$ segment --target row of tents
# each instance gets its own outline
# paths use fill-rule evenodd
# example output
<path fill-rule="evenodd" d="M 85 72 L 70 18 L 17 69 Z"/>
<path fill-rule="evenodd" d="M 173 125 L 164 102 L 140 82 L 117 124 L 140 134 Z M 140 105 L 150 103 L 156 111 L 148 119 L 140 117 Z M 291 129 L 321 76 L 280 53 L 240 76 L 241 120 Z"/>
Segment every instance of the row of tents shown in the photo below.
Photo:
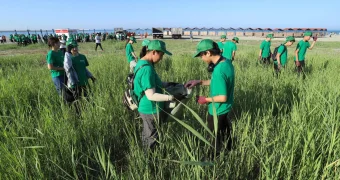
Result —
<path fill-rule="evenodd" d="M 264 37 L 268 34 L 274 34 L 274 37 L 288 37 L 286 36 L 302 37 L 304 32 L 307 31 L 312 31 L 314 35 L 318 35 L 319 37 L 323 37 L 327 35 L 327 29 L 325 28 L 283 28 L 285 29 L 277 28 L 273 29 L 269 28 L 222 28 L 224 27 L 218 28 L 192 28 L 186 27 L 188 28 L 183 28 L 183 35 L 189 36 L 191 34 L 194 36 L 218 36 L 222 35 L 233 36 L 237 36 L 258 37 Z M 164 28 L 164 31 L 165 35 L 171 35 L 171 28 Z"/>

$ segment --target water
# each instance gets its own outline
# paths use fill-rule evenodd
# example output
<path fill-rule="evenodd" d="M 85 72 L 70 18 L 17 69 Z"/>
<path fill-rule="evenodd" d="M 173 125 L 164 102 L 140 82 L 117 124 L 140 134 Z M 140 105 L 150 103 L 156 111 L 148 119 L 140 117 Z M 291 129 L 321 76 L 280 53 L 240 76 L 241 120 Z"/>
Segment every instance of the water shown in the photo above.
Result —
<path fill-rule="evenodd" d="M 99 29 L 93 30 L 93 29 L 91 30 L 78 30 L 78 33 L 89 33 L 99 32 L 103 33 L 106 32 L 111 33 L 115 31 L 112 29 Z M 143 30 L 131 29 L 127 29 L 128 32 L 135 32 L 137 36 L 139 34 L 144 34 L 146 31 L 149 35 L 152 34 L 152 30 L 151 29 Z M 45 35 L 46 34 L 53 34 L 53 31 L 51 30 L 42 30 L 42 33 L 39 31 L 41 30 L 29 30 L 30 34 L 41 34 Z M 15 34 L 15 31 L 1 31 L 0 29 L 0 36 L 4 35 L 8 38 L 10 35 L 11 34 Z M 329 34 L 333 32 L 339 35 L 340 35 L 340 30 L 329 30 L 328 29 L 327 34 Z M 16 31 L 18 35 L 19 34 L 23 34 L 28 35 L 28 31 L 27 30 L 25 31 Z"/>
<path fill-rule="evenodd" d="M 93 29 L 91 30 L 78 30 L 78 33 L 88 33 L 90 34 L 95 32 L 95 33 L 99 32 L 103 33 L 105 32 L 112 33 L 115 31 L 112 29 L 99 29 L 93 30 Z M 45 35 L 46 34 L 54 34 L 52 30 L 42 30 L 42 32 L 39 31 L 41 30 L 30 30 L 29 33 L 32 34 L 37 34 L 41 35 L 41 34 Z M 133 32 L 137 35 L 142 33 L 143 35 L 146 31 L 148 34 L 152 34 L 152 33 L 151 29 L 143 30 L 139 30 L 129 29 L 128 32 Z M 15 34 L 15 31 L 0 31 L 0 36 L 4 35 L 8 38 L 10 35 L 11 34 Z M 16 31 L 17 34 L 23 34 L 28 35 L 28 31 L 27 30 L 25 31 Z"/>

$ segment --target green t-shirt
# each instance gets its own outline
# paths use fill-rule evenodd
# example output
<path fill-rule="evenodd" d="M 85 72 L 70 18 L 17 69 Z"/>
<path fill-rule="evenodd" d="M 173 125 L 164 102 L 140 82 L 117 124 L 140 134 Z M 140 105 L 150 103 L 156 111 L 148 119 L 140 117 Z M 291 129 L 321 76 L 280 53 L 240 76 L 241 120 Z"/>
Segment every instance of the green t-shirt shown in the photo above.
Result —
<path fill-rule="evenodd" d="M 261 43 L 260 48 L 262 51 L 262 56 L 260 57 L 264 58 L 268 58 L 270 55 L 271 49 L 270 51 L 271 43 L 272 42 L 268 41 L 265 40 Z"/>
<path fill-rule="evenodd" d="M 287 63 L 287 57 L 288 51 L 286 47 L 285 47 L 282 43 L 278 49 L 277 53 L 279 54 L 280 52 L 280 58 L 281 66 L 285 66 Z M 277 65 L 277 61 L 273 61 L 275 62 L 273 63 Z"/>
<path fill-rule="evenodd" d="M 224 43 L 220 41 L 220 42 L 217 43 L 220 50 L 223 50 L 224 44 Z"/>
<path fill-rule="evenodd" d="M 219 95 L 223 95 L 227 96 L 227 102 L 221 103 L 214 103 L 214 108 L 215 106 L 217 115 L 220 115 L 228 113 L 231 109 L 233 104 L 234 98 L 234 78 L 235 80 L 234 68 L 231 61 L 230 60 L 226 60 L 222 62 L 221 62 L 215 67 L 213 72 L 212 75 L 210 86 L 210 97 L 218 96 Z M 210 103 L 208 107 L 209 114 L 213 116 L 213 103 Z"/>
<path fill-rule="evenodd" d="M 133 59 L 134 61 L 134 58 L 132 54 L 132 52 L 134 52 L 133 46 L 129 43 L 126 45 L 126 55 L 128 63 L 130 63 Z"/>
<path fill-rule="evenodd" d="M 88 60 L 87 60 L 86 56 L 82 54 L 78 54 L 77 56 L 72 56 L 72 64 L 76 72 L 78 77 L 79 83 L 78 85 L 82 86 L 86 86 L 88 83 L 88 78 L 86 72 L 86 67 L 89 66 Z"/>
<path fill-rule="evenodd" d="M 154 88 L 156 89 L 156 93 L 163 93 L 162 87 L 163 88 L 162 82 L 156 72 L 152 64 L 145 60 L 142 59 L 137 62 L 137 64 L 135 68 L 135 72 L 138 70 L 137 74 L 135 74 L 134 83 L 134 92 L 140 100 L 139 104 L 138 111 L 143 114 L 158 114 L 156 113 L 161 111 L 159 110 L 164 108 L 164 102 L 156 102 L 148 100 L 148 99 L 145 94 L 141 99 L 142 94 L 145 90 Z M 138 68 L 143 65 L 146 65 L 140 69 Z"/>
<path fill-rule="evenodd" d="M 232 57 L 233 51 L 237 51 L 237 47 L 236 44 L 230 41 L 229 41 L 224 44 L 222 56 L 226 58 L 227 59 L 232 60 Z"/>
<path fill-rule="evenodd" d="M 306 42 L 303 40 L 301 40 L 298 44 L 296 50 L 300 49 L 299 50 L 298 55 L 299 61 L 304 61 L 305 59 L 305 55 L 307 50 L 310 46 L 310 44 L 307 40 Z M 296 56 L 294 56 L 294 60 L 296 60 Z"/>
<path fill-rule="evenodd" d="M 63 63 L 64 57 L 61 51 L 57 51 L 57 52 L 50 50 L 47 54 L 46 59 L 48 64 L 52 64 L 55 67 L 63 67 Z M 50 70 L 52 78 L 57 77 L 63 75 L 64 75 L 64 70 L 58 71 L 60 70 Z"/>

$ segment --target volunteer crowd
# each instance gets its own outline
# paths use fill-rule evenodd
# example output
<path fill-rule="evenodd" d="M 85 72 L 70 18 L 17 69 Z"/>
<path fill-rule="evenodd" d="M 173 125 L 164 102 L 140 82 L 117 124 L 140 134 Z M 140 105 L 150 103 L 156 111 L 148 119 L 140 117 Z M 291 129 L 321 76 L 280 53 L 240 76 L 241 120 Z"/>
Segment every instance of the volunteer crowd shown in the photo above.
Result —
<path fill-rule="evenodd" d="M 199 62 L 195 59 L 200 59 L 207 64 L 207 73 L 211 73 L 211 79 L 201 79 L 189 80 L 184 86 L 190 89 L 196 86 L 209 86 L 210 91 L 208 96 L 196 95 L 196 102 L 201 105 L 207 105 L 207 124 L 212 133 L 214 130 L 214 114 L 216 113 L 218 121 L 217 126 L 217 138 L 210 141 L 214 145 L 216 139 L 217 151 L 219 152 L 225 143 L 228 150 L 232 148 L 231 132 L 232 130 L 231 122 L 228 115 L 232 108 L 234 100 L 235 72 L 233 62 L 237 60 L 237 44 L 240 41 L 238 37 L 233 37 L 229 42 L 224 34 L 219 42 L 215 42 L 210 39 L 201 40 L 197 45 L 193 61 Z M 166 47 L 165 41 L 157 40 L 151 40 L 145 39 L 142 43 L 142 47 L 138 57 L 134 50 L 133 44 L 137 42 L 134 36 L 128 38 L 125 46 L 126 58 L 130 69 L 130 73 L 134 74 L 133 85 L 133 90 L 134 94 L 138 100 L 138 112 L 143 122 L 142 140 L 143 144 L 146 149 L 154 150 L 157 146 L 158 142 L 158 132 L 156 126 L 157 123 L 161 124 L 166 121 L 167 115 L 164 111 L 164 102 L 169 101 L 176 101 L 175 96 L 164 93 L 164 87 L 166 83 L 162 81 L 155 69 L 157 63 L 161 61 L 164 55 L 173 55 Z M 79 53 L 78 48 L 77 41 L 70 37 L 66 42 L 54 37 L 48 39 L 48 44 L 51 48 L 46 57 L 48 68 L 51 72 L 52 80 L 59 94 L 64 97 L 68 103 L 73 102 L 82 97 L 87 97 L 89 84 L 88 79 L 96 80 L 88 70 L 89 63 L 85 55 Z M 269 34 L 261 44 L 259 49 L 259 61 L 265 64 L 270 64 L 270 59 L 273 59 L 275 72 L 279 73 L 281 69 L 287 66 L 288 51 L 287 47 L 291 46 L 295 43 L 295 38 L 291 36 L 286 38 L 282 44 L 271 51 L 271 42 L 273 35 Z M 294 60 L 298 73 L 302 72 L 305 65 L 305 56 L 307 49 L 312 49 L 318 37 L 313 37 L 313 44 L 308 43 L 312 36 L 312 32 L 304 32 L 304 38 L 298 44 L 294 53 Z M 100 40 L 95 43 L 100 45 Z M 64 48 L 62 52 L 59 47 Z M 63 96 L 63 94 L 68 94 L 67 96 Z"/>

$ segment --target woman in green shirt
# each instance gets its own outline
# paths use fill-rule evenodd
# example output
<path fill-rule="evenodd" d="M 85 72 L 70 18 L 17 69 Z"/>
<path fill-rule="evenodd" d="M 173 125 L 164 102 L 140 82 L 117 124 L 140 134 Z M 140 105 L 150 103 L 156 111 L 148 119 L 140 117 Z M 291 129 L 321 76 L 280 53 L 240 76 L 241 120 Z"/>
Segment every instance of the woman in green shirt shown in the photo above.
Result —
<path fill-rule="evenodd" d="M 75 93 L 75 99 L 78 99 L 83 96 L 83 97 L 87 97 L 88 91 L 88 87 L 89 83 L 88 80 L 90 78 L 93 82 L 96 80 L 92 74 L 87 70 L 87 66 L 89 66 L 88 60 L 87 59 L 85 55 L 79 53 L 78 48 L 77 42 L 73 39 L 69 37 L 69 41 L 67 43 L 67 53 L 65 53 L 64 66 L 68 79 L 67 86 L 72 89 Z"/>
<path fill-rule="evenodd" d="M 54 84 L 59 95 L 61 95 L 64 86 L 65 80 L 63 64 L 64 57 L 60 50 L 59 52 L 60 43 L 58 38 L 52 37 L 48 39 L 48 46 L 49 46 L 51 50 L 48 52 L 46 56 L 47 66 L 50 71 Z"/>
<path fill-rule="evenodd" d="M 200 57 L 205 63 L 209 64 L 208 71 L 212 73 L 211 80 L 192 80 L 186 83 L 184 87 L 191 88 L 198 85 L 210 86 L 210 97 L 200 96 L 197 97 L 197 102 L 202 105 L 208 103 L 208 116 L 207 120 L 209 129 L 214 133 L 214 120 L 213 115 L 216 113 L 218 119 L 217 142 L 217 150 L 221 149 L 221 143 L 227 135 L 228 142 L 227 146 L 230 151 L 231 147 L 231 123 L 228 118 L 228 114 L 232 108 L 234 97 L 234 78 L 235 80 L 234 68 L 231 61 L 220 55 L 220 49 L 217 43 L 209 39 L 205 39 L 200 42 L 197 46 L 197 51 L 193 57 Z M 212 145 L 215 145 L 215 139 L 212 143 Z"/>
<path fill-rule="evenodd" d="M 138 98 L 139 102 L 138 110 L 140 115 L 143 120 L 143 128 L 142 137 L 143 145 L 151 149 L 153 149 L 156 144 L 156 141 L 158 137 L 158 133 L 155 126 L 157 119 L 160 124 L 165 118 L 163 111 L 165 101 L 171 101 L 175 98 L 171 95 L 162 94 L 163 90 L 163 84 L 155 70 L 154 65 L 158 63 L 162 59 L 164 54 L 173 55 L 166 50 L 166 46 L 164 42 L 158 40 L 154 40 L 149 42 L 147 46 L 147 51 L 141 54 L 142 58 L 138 61 L 134 70 L 135 74 L 134 82 L 134 92 Z"/>
<path fill-rule="evenodd" d="M 129 64 L 130 68 L 130 72 L 133 72 L 134 68 L 136 65 L 137 59 L 138 59 L 135 53 L 134 54 L 134 50 L 132 44 L 135 43 L 136 43 L 136 41 L 135 37 L 131 36 L 127 41 L 126 44 L 125 49 L 126 47 L 126 54 L 127 60 Z"/>

